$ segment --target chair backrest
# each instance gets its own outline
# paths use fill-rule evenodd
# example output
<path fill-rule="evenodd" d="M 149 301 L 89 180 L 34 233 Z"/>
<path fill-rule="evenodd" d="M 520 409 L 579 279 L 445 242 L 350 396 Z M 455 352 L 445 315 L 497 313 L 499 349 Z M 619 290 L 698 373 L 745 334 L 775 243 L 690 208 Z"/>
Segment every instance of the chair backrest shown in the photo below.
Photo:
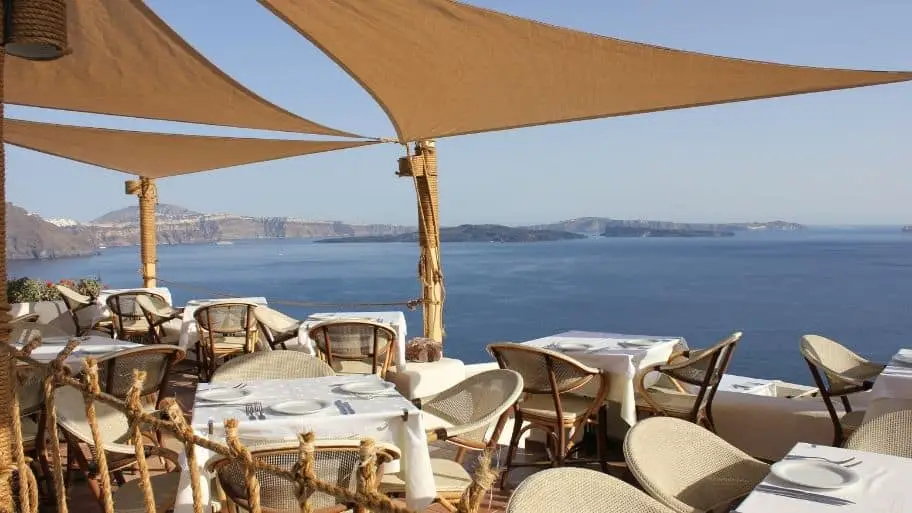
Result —
<path fill-rule="evenodd" d="M 480 373 L 470 377 L 448 389 L 422 400 L 421 405 L 422 410 L 451 424 L 442 433 L 448 441 L 471 448 L 482 449 L 490 442 L 496 443 L 506 414 L 517 401 L 523 392 L 523 378 L 518 372 L 506 369 L 497 369 Z M 498 423 L 488 441 L 484 439 L 494 423 Z"/>
<path fill-rule="evenodd" d="M 690 356 L 681 361 L 671 363 L 660 368 L 659 372 L 677 380 L 699 387 L 694 404 L 694 415 L 702 409 L 710 407 L 719 386 L 722 378 L 728 367 L 737 344 L 743 336 L 742 332 L 735 332 L 722 341 L 708 348 L 690 351 Z"/>
<path fill-rule="evenodd" d="M 816 383 L 825 396 L 839 396 L 865 390 L 865 382 L 872 380 L 883 370 L 884 365 L 873 363 L 863 358 L 842 345 L 830 339 L 817 335 L 803 335 L 799 345 L 799 350 L 809 366 Z M 823 376 L 827 379 L 824 383 Z"/>
<path fill-rule="evenodd" d="M 62 285 L 56 284 L 55 287 L 60 294 L 63 301 L 74 323 L 76 335 L 81 335 L 92 326 L 86 325 L 85 318 L 81 319 L 79 313 L 80 311 L 93 305 L 95 300 L 92 297 L 83 295 L 74 290 Z"/>
<path fill-rule="evenodd" d="M 674 511 L 632 486 L 614 477 L 591 469 L 564 467 L 540 471 L 523 480 L 513 492 L 506 507 L 506 513 L 562 513 L 566 512 L 583 513 L 674 513 Z"/>
<path fill-rule="evenodd" d="M 113 314 L 113 323 L 117 338 L 124 339 L 130 338 L 131 333 L 140 332 L 144 334 L 148 332 L 149 324 L 143 311 L 137 300 L 141 297 L 154 304 L 161 306 L 167 306 L 167 302 L 162 295 L 146 291 L 137 290 L 117 293 L 107 297 L 106 304 Z"/>
<path fill-rule="evenodd" d="M 318 323 L 308 330 L 308 336 L 315 342 L 319 352 L 336 372 L 342 374 L 378 374 L 383 378 L 391 362 L 393 349 L 397 343 L 395 330 L 387 325 L 372 321 L 357 319 L 334 319 Z"/>
<path fill-rule="evenodd" d="M 69 435 L 75 438 L 75 441 L 94 446 L 94 438 L 86 414 L 86 405 L 81 391 L 69 386 L 62 386 L 55 391 L 55 403 L 58 425 Z M 97 424 L 102 434 L 103 446 L 104 450 L 118 454 L 135 455 L 135 448 L 131 443 L 132 436 L 129 419 L 125 413 L 103 402 L 96 400 L 94 402 Z"/>
<path fill-rule="evenodd" d="M 38 337 L 65 337 L 70 335 L 61 329 L 51 325 L 29 322 L 21 322 L 13 326 L 10 338 L 10 342 L 24 345 Z"/>
<path fill-rule="evenodd" d="M 277 349 L 279 345 L 283 349 L 287 349 L 284 342 L 295 337 L 302 322 L 289 316 L 281 312 L 265 306 L 258 306 L 254 312 L 260 330 L 272 349 Z"/>
<path fill-rule="evenodd" d="M 572 358 L 556 351 L 515 343 L 496 343 L 486 346 L 501 368 L 513 370 L 522 376 L 525 393 L 536 394 L 567 393 L 578 389 L 591 381 L 600 374 L 599 370 L 584 365 Z"/>
<path fill-rule="evenodd" d="M 44 370 L 25 364 L 20 363 L 17 367 L 17 390 L 20 412 L 21 415 L 29 415 L 40 410 L 44 402 L 44 380 L 47 374 Z"/>
<path fill-rule="evenodd" d="M 890 455 L 907 458 L 912 458 L 912 409 L 904 409 L 884 413 L 865 422 L 849 437 L 845 444 L 845 448 Z"/>
<path fill-rule="evenodd" d="M 14 318 L 9 321 L 9 325 L 14 325 L 27 322 L 30 323 L 36 323 L 40 322 L 41 314 L 36 312 L 34 313 L 27 313 Z"/>
<path fill-rule="evenodd" d="M 316 440 L 314 471 L 316 479 L 356 492 L 358 488 L 360 457 L 359 440 Z M 255 474 L 260 486 L 260 505 L 264 513 L 282 513 L 300 510 L 295 483 L 265 471 L 257 470 Z M 243 462 L 237 459 L 219 458 L 209 464 L 209 468 L 214 471 L 227 498 L 244 510 L 249 510 L 248 495 Z M 283 443 L 257 447 L 251 451 L 254 458 L 287 471 L 292 470 L 299 461 L 299 443 Z M 345 504 L 341 499 L 316 491 L 308 490 L 313 492 L 309 499 L 310 506 L 317 510 Z M 377 443 L 378 476 L 380 472 L 379 465 L 400 458 L 400 451 L 392 445 Z"/>
<path fill-rule="evenodd" d="M 236 357 L 224 363 L 216 370 L 211 379 L 212 383 L 233 381 L 313 378 L 336 375 L 334 371 L 329 365 L 318 358 L 298 351 L 288 350 L 277 350 L 275 351 L 261 351 Z"/>
<path fill-rule="evenodd" d="M 253 313 L 258 306 L 250 303 L 238 303 L 224 302 L 202 306 L 194 312 L 194 317 L 197 323 L 201 343 L 211 351 L 222 340 L 226 338 L 243 338 L 245 352 L 253 352 L 257 341 L 258 331 L 256 320 Z"/>
<path fill-rule="evenodd" d="M 99 379 L 102 390 L 118 398 L 125 399 L 133 381 L 133 374 L 134 370 L 146 371 L 146 376 L 142 391 L 142 396 L 157 395 L 156 402 L 165 397 L 169 373 L 173 365 L 184 357 L 184 351 L 177 347 L 168 345 L 151 345 L 124 350 L 98 358 Z"/>
<path fill-rule="evenodd" d="M 181 317 L 182 313 L 169 305 L 155 302 L 148 296 L 136 296 L 135 301 L 140 310 L 145 317 L 153 343 L 163 343 L 166 336 L 165 324 L 173 319 Z"/>
<path fill-rule="evenodd" d="M 628 467 L 645 491 L 657 500 L 679 512 L 696 513 L 715 509 L 725 501 L 749 492 L 769 473 L 769 466 L 752 458 L 710 431 L 694 423 L 671 417 L 652 417 L 638 422 L 632 426 L 625 437 L 623 449 Z"/>

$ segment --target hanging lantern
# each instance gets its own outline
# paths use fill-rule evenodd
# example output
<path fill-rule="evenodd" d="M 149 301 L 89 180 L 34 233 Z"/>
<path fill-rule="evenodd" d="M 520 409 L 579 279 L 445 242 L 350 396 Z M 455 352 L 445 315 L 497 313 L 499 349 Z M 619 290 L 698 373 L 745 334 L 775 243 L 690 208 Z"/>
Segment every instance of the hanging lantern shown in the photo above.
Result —
<path fill-rule="evenodd" d="M 2 0 L 0 7 L 3 11 L 3 34 L 2 41 L 7 54 L 29 60 L 52 60 L 62 57 L 67 51 L 66 0 Z"/>

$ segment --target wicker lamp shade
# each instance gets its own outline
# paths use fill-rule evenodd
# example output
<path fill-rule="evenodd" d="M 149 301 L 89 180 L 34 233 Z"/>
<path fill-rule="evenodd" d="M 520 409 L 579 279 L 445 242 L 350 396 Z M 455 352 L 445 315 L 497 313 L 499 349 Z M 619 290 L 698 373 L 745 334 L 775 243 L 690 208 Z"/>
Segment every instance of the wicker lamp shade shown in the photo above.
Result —
<path fill-rule="evenodd" d="M 67 50 L 66 0 L 5 0 L 0 7 L 3 11 L 4 29 L 3 43 L 7 54 L 29 60 L 52 60 L 63 56 Z"/>

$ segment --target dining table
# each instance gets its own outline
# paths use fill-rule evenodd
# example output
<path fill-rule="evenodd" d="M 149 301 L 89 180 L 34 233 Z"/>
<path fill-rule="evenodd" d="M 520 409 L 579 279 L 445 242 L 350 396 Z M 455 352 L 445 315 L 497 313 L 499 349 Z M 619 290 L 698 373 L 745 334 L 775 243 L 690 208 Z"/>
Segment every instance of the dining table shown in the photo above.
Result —
<path fill-rule="evenodd" d="M 76 338 L 81 342 L 63 363 L 72 370 L 77 373 L 84 368 L 84 358 L 89 357 L 101 357 L 125 350 L 143 346 L 139 344 L 103 336 L 88 335 L 79 337 L 63 336 L 56 336 L 42 337 L 42 343 L 31 352 L 31 358 L 43 363 L 48 363 L 55 360 L 71 339 Z M 21 349 L 21 345 L 17 343 L 17 348 Z"/>
<path fill-rule="evenodd" d="M 889 513 L 912 512 L 912 492 L 909 488 L 909 478 L 912 474 L 912 459 L 816 444 L 798 443 L 785 457 L 771 466 L 771 472 L 736 508 L 737 513 L 813 513 L 817 512 L 864 513 L 880 512 Z"/>
<path fill-rule="evenodd" d="M 620 417 L 627 425 L 634 425 L 637 420 L 633 378 L 639 370 L 651 365 L 667 362 L 673 351 L 687 349 L 687 343 L 683 337 L 673 336 L 656 336 L 584 331 L 568 331 L 559 334 L 532 340 L 522 343 L 526 345 L 557 351 L 573 358 L 585 365 L 606 371 L 609 375 L 609 388 L 607 400 L 620 404 Z M 597 388 L 594 384 L 588 384 L 574 393 L 587 396 L 594 396 Z"/>
<path fill-rule="evenodd" d="M 298 433 L 313 432 L 318 439 L 353 439 L 370 438 L 378 442 L 392 443 L 401 450 L 401 460 L 385 464 L 384 472 L 401 472 L 405 482 L 405 499 L 409 508 L 422 510 L 433 502 L 436 492 L 424 422 L 420 410 L 388 384 L 375 375 L 351 375 L 283 380 L 271 380 L 199 384 L 193 406 L 191 424 L 196 434 L 224 443 L 224 420 L 234 418 L 239 420 L 238 434 L 241 441 L 249 446 L 265 443 L 286 442 L 295 447 Z M 182 456 L 181 471 L 174 513 L 192 513 L 193 505 L 189 468 L 186 458 Z M 214 503 L 205 466 L 216 455 L 198 445 L 195 449 L 199 470 L 204 478 L 200 484 L 204 505 Z M 252 404 L 257 405 L 262 415 L 248 416 L 246 406 Z M 364 393 L 358 390 L 372 390 L 376 392 Z"/>
<path fill-rule="evenodd" d="M 863 423 L 868 421 L 882 414 L 899 409 L 912 409 L 912 349 L 901 349 L 894 354 L 884 369 L 876 379 L 872 388 L 865 412 Z"/>

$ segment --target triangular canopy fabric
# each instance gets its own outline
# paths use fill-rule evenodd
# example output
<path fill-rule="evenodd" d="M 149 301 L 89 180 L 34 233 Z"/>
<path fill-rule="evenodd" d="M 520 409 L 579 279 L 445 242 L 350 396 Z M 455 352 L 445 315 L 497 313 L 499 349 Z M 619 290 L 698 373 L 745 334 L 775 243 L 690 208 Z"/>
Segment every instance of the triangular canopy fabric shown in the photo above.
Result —
<path fill-rule="evenodd" d="M 85 112 L 248 128 L 342 136 L 351 134 L 323 126 L 293 114 L 263 99 L 221 71 L 184 41 L 140 0 L 67 0 L 68 38 L 72 53 L 54 61 L 30 61 L 12 57 L 6 60 L 5 102 L 14 104 Z"/>
<path fill-rule="evenodd" d="M 283 140 L 183 135 L 127 131 L 72 126 L 6 119 L 3 134 L 5 142 L 28 149 L 118 171 L 150 178 L 158 178 L 192 173 L 233 166 L 374 144 L 379 141 L 329 141 Z"/>
<path fill-rule="evenodd" d="M 552 26 L 448 0 L 259 0 L 263 4 L 313 42 L 351 74 L 382 105 L 395 126 L 400 142 L 528 126 L 806 93 L 912 80 L 911 72 L 881 72 L 802 67 L 705 55 L 614 39 Z"/>

